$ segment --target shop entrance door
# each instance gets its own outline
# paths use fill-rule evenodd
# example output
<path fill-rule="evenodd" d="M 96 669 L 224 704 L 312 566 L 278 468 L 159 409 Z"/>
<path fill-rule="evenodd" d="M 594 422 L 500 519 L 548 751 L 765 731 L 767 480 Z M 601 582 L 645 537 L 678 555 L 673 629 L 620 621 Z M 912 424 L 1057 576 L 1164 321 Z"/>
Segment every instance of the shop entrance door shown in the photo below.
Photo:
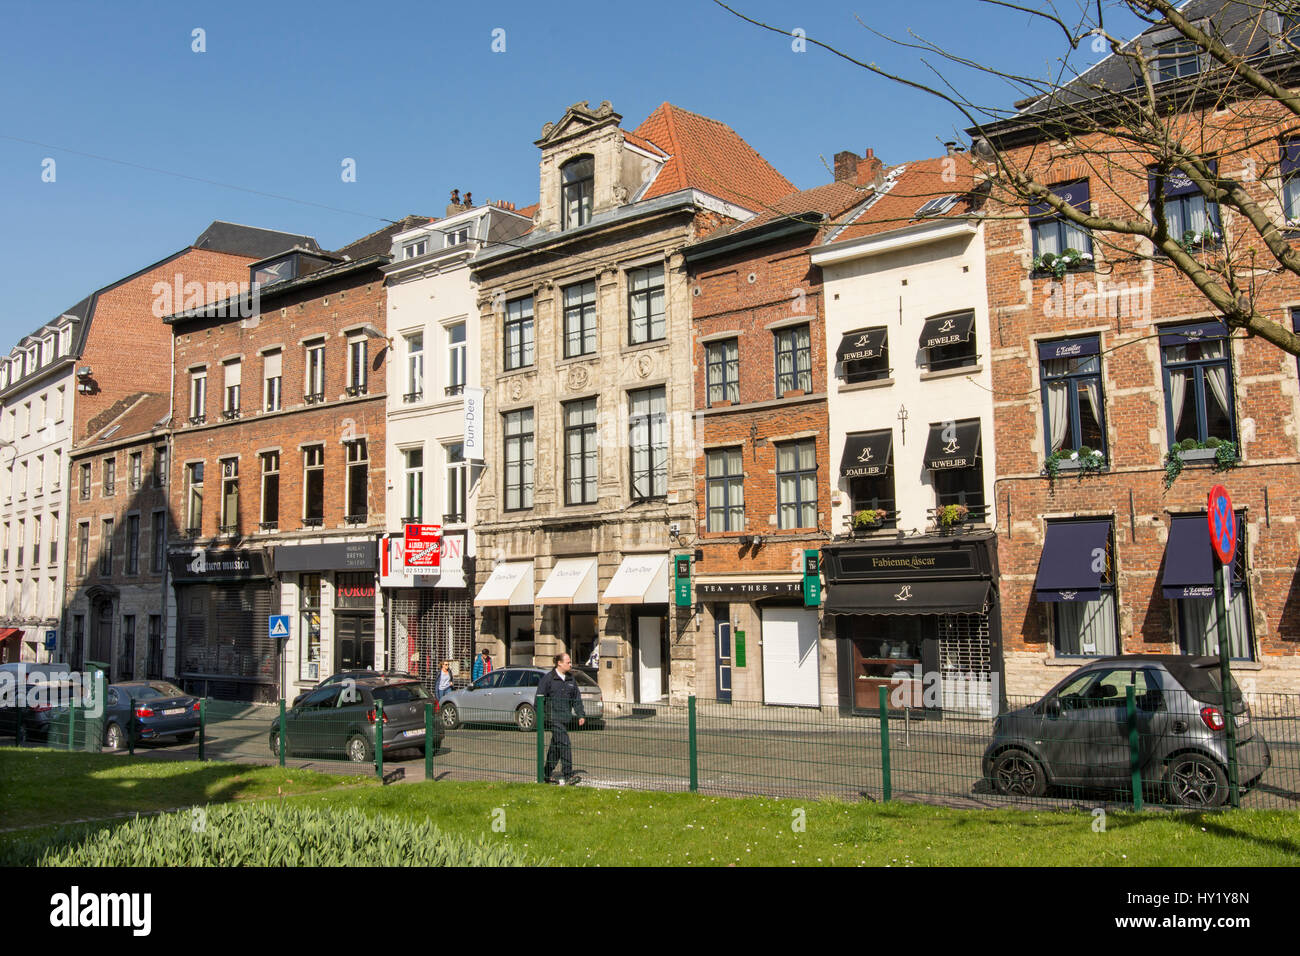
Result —
<path fill-rule="evenodd" d="M 762 652 L 764 695 L 764 703 L 802 706 L 819 706 L 818 611 L 792 607 L 770 607 L 762 610 Z"/>
<path fill-rule="evenodd" d="M 637 635 L 638 703 L 654 703 L 662 699 L 663 695 L 662 683 L 663 679 L 662 638 L 662 618 L 655 616 L 637 617 Z"/>
<path fill-rule="evenodd" d="M 723 702 L 732 702 L 732 626 L 730 620 L 715 620 L 716 652 L 716 700 Z M 729 615 L 729 609 L 723 613 Z"/>
<path fill-rule="evenodd" d="M 342 615 L 335 613 L 335 625 L 337 633 L 335 653 L 336 669 L 341 670 L 373 669 L 374 665 L 375 626 L 373 617 L 356 615 Z"/>

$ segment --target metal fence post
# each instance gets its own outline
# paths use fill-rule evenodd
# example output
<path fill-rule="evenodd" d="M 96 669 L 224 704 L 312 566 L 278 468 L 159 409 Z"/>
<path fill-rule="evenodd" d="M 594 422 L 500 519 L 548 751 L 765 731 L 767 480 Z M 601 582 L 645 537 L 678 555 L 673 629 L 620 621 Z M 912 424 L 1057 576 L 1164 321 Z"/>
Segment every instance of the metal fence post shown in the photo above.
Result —
<path fill-rule="evenodd" d="M 692 694 L 688 699 L 689 768 L 689 788 L 691 792 L 698 792 L 698 765 L 696 697 Z"/>
<path fill-rule="evenodd" d="M 434 713 L 434 704 L 430 702 L 425 704 L 425 780 L 433 780 L 433 761 L 435 745 L 433 741 Z"/>
<path fill-rule="evenodd" d="M 287 746 L 287 732 L 285 698 L 281 697 L 279 703 L 279 719 L 278 748 L 279 764 L 282 768 L 285 766 Z"/>
<path fill-rule="evenodd" d="M 69 703 L 68 714 L 68 732 L 66 749 L 69 751 L 75 750 L 76 708 L 75 696 Z"/>
<path fill-rule="evenodd" d="M 200 714 L 200 723 L 198 735 L 198 760 L 201 762 L 205 760 L 206 722 L 206 698 L 201 698 L 199 702 Z"/>
<path fill-rule="evenodd" d="M 384 772 L 383 757 L 383 739 L 384 733 L 383 726 L 384 720 L 382 700 L 375 699 L 375 753 L 374 757 L 377 776 L 382 780 Z"/>
<path fill-rule="evenodd" d="M 1126 688 L 1126 712 L 1128 732 L 1133 810 L 1141 811 L 1143 807 L 1143 799 L 1139 747 L 1139 730 L 1137 721 L 1135 687 L 1130 683 Z"/>
<path fill-rule="evenodd" d="M 888 802 L 892 797 L 892 787 L 890 762 L 889 719 L 887 705 L 887 698 L 888 688 L 882 685 L 878 688 L 879 692 L 879 711 L 881 724 L 880 735 L 883 801 Z"/>
<path fill-rule="evenodd" d="M 536 782 L 545 783 L 544 754 L 544 720 L 546 700 L 544 696 L 539 695 L 536 699 Z"/>

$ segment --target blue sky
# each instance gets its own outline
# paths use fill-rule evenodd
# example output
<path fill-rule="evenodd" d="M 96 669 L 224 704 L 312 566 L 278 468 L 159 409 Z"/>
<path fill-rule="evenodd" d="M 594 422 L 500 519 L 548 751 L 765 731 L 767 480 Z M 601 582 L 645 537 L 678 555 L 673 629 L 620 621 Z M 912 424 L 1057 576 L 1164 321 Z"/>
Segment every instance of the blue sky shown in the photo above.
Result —
<path fill-rule="evenodd" d="M 409 213 L 440 215 L 451 188 L 472 189 L 476 200 L 507 199 L 521 206 L 537 201 L 537 152 L 532 141 L 573 102 L 610 100 L 631 129 L 663 100 L 726 121 L 801 189 L 829 181 L 826 163 L 837 150 L 873 147 L 886 164 L 937 154 L 963 120 L 939 101 L 889 83 L 814 48 L 795 54 L 791 41 L 738 20 L 707 0 L 646 3 L 572 2 L 379 3 L 339 2 L 11 2 L 0 15 L 0 283 L 5 291 L 1 349 L 86 295 L 189 244 L 213 218 L 308 234 L 332 249 Z M 916 0 L 901 4 L 734 0 L 749 15 L 842 46 L 862 59 L 924 77 L 917 52 L 890 46 L 854 21 L 855 10 L 881 32 L 902 36 L 911 28 L 948 47 L 1030 73 L 1041 74 L 1060 44 L 1026 14 L 991 10 L 971 0 Z M 974 87 L 985 102 L 1010 103 L 1015 93 L 989 80 Z M 137 168 L 145 166 L 303 201 L 293 202 Z M 345 158 L 356 160 L 356 182 L 341 180 Z M 505 53 L 492 52 L 493 30 L 505 30 Z M 42 182 L 42 162 L 55 159 L 55 182 Z M 206 52 L 192 51 L 194 29 L 205 30 Z"/>

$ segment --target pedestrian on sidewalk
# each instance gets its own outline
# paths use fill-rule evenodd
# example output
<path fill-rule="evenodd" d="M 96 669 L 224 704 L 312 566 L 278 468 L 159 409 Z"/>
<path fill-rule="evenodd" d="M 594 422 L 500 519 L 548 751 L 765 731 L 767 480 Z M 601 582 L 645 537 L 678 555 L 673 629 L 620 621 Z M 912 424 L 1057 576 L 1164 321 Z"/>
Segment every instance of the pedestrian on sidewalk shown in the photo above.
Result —
<path fill-rule="evenodd" d="M 436 695 L 438 700 L 442 700 L 445 695 L 451 691 L 453 683 L 450 667 L 450 661 L 444 660 L 442 663 L 436 688 Z"/>
<path fill-rule="evenodd" d="M 537 693 L 539 697 L 544 697 L 545 727 L 551 734 L 551 741 L 544 763 L 544 781 L 564 785 L 578 782 L 572 767 L 572 750 L 567 728 L 571 717 L 576 714 L 579 727 L 585 723 L 585 714 L 576 680 L 569 675 L 572 665 L 570 654 L 564 653 L 554 657 L 555 669 L 542 676 Z M 552 779 L 557 763 L 560 767 L 560 777 Z"/>
<path fill-rule="evenodd" d="M 491 663 L 489 653 L 486 648 L 481 650 L 472 667 L 471 679 L 475 681 L 491 671 Z"/>

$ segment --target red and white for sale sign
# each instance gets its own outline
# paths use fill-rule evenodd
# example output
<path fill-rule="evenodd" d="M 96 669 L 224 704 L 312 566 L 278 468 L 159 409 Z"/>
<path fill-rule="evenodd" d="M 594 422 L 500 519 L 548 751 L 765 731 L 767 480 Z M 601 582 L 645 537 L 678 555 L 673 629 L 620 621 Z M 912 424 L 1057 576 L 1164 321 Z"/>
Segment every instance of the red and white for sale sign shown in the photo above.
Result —
<path fill-rule="evenodd" d="M 442 526 L 438 524 L 407 524 L 404 529 L 404 564 L 408 573 L 426 573 L 435 572 L 439 569 L 442 532 Z"/>

